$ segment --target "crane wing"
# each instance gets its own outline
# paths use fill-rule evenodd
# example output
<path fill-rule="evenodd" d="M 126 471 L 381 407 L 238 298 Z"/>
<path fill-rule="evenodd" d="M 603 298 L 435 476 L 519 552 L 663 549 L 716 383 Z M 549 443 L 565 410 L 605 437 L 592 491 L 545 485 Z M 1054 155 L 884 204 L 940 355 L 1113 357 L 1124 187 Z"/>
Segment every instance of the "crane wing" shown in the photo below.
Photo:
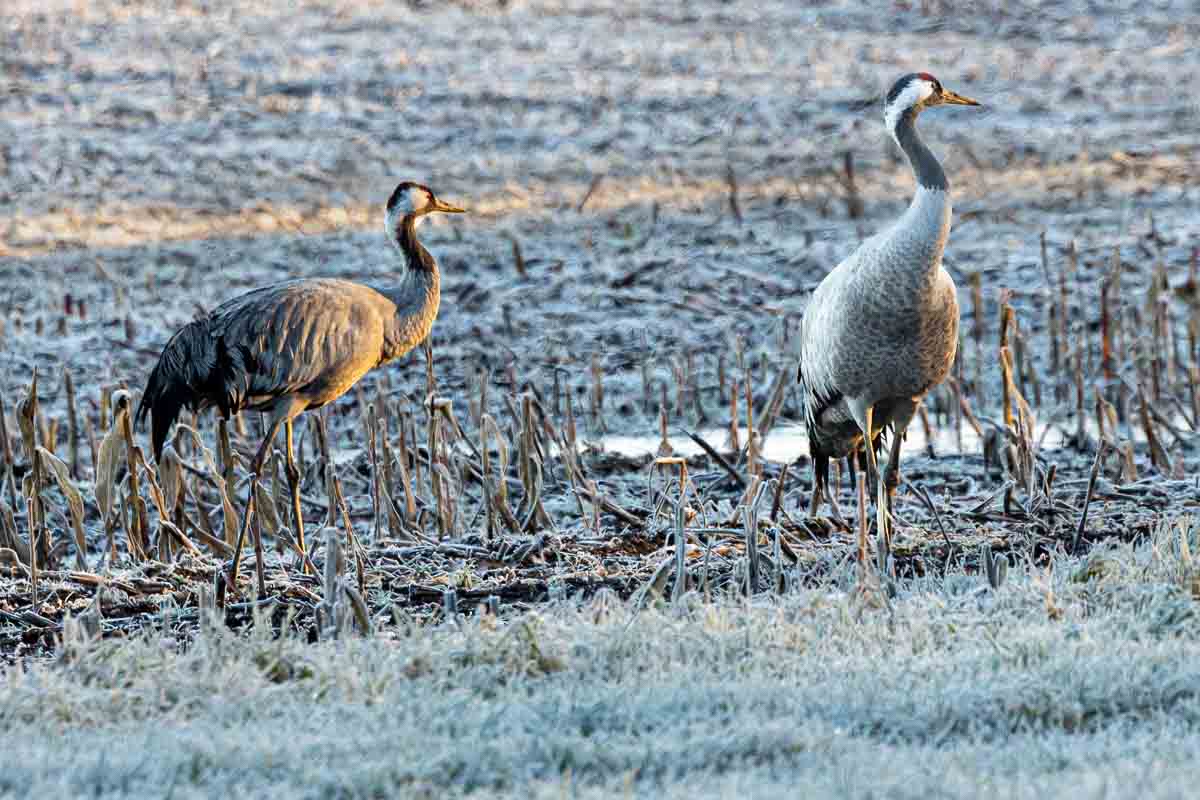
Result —
<path fill-rule="evenodd" d="M 213 312 L 206 332 L 223 363 L 215 364 L 231 408 L 258 407 L 284 395 L 338 389 L 338 395 L 379 362 L 383 339 L 383 322 L 389 311 L 387 299 L 374 290 L 360 284 L 330 279 L 311 279 L 286 282 L 258 289 L 228 301 Z"/>

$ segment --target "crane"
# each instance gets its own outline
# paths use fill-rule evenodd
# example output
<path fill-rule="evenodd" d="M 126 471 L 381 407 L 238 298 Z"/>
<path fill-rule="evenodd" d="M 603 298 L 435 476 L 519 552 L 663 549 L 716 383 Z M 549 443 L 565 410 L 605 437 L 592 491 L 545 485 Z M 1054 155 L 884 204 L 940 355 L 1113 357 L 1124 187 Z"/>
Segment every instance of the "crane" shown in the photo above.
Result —
<path fill-rule="evenodd" d="M 883 429 L 890 427 L 890 451 L 883 477 L 889 512 L 898 482 L 901 440 L 923 397 L 948 376 L 957 349 L 959 316 L 956 285 L 941 263 L 952 218 L 949 184 L 941 164 L 920 138 L 914 123 L 922 110 L 939 105 L 980 106 L 978 102 L 944 88 L 935 77 L 925 72 L 903 75 L 887 93 L 883 109 L 886 128 L 908 159 L 918 185 L 907 210 L 894 225 L 866 240 L 819 283 L 806 308 L 801 322 L 799 382 L 804 403 L 814 477 L 810 513 L 816 515 L 827 487 L 830 458 L 851 457 L 863 450 L 873 497 L 879 492 L 877 454 Z"/>
<path fill-rule="evenodd" d="M 303 412 L 325 406 L 345 393 L 366 373 L 406 354 L 429 335 L 440 306 L 440 276 L 437 262 L 416 238 L 417 225 L 431 212 L 463 213 L 465 209 L 440 201 L 427 186 L 407 180 L 397 185 L 386 203 L 385 220 L 387 234 L 405 262 L 401 278 L 387 287 L 330 278 L 293 279 L 259 288 L 226 301 L 207 315 L 188 323 L 169 339 L 149 377 L 135 416 L 139 425 L 148 413 L 152 416 L 152 442 L 156 460 L 160 460 L 167 433 L 185 406 L 195 411 L 216 407 L 225 419 L 244 410 L 264 411 L 270 421 L 250 470 L 257 477 L 281 425 L 285 432 L 286 464 L 298 549 L 305 554 L 299 472 L 293 454 L 293 419 Z"/>

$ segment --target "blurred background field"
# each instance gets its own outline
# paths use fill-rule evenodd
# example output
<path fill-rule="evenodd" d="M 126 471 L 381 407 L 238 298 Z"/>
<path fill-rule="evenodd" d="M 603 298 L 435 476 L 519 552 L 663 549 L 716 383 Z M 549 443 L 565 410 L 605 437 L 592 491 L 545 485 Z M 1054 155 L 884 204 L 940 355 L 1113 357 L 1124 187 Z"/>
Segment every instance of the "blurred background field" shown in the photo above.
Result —
<path fill-rule="evenodd" d="M 1190 3 L 995 3 L 71 2 L 9 0 L 0 16 L 0 388 L 5 426 L 0 482 L 1 793 L 192 795 L 231 789 L 304 796 L 776 796 L 801 786 L 831 796 L 1180 795 L 1194 780 L 1184 755 L 1197 745 L 1194 661 L 1200 390 L 1200 99 L 1199 19 Z M 290 555 L 279 459 L 258 501 L 263 561 L 247 546 L 232 581 L 233 545 L 261 420 L 249 414 L 230 425 L 232 452 L 221 452 L 210 413 L 177 438 L 178 470 L 130 469 L 120 407 L 136 396 L 170 332 L 229 296 L 272 281 L 317 274 L 383 282 L 400 266 L 382 231 L 382 205 L 398 180 L 419 180 L 472 214 L 429 222 L 421 236 L 444 270 L 442 308 L 429 348 L 368 377 L 337 404 L 297 425 L 314 576 Z M 810 482 L 791 348 L 808 293 L 832 266 L 905 208 L 914 182 L 880 122 L 880 94 L 899 74 L 920 69 L 986 104 L 982 112 L 926 113 L 920 127 L 951 177 L 956 213 L 945 263 L 959 285 L 963 338 L 953 380 L 933 393 L 908 445 L 896 540 L 881 559 L 871 534 L 804 516 Z M 854 485 L 841 474 L 840 508 L 856 522 Z"/>

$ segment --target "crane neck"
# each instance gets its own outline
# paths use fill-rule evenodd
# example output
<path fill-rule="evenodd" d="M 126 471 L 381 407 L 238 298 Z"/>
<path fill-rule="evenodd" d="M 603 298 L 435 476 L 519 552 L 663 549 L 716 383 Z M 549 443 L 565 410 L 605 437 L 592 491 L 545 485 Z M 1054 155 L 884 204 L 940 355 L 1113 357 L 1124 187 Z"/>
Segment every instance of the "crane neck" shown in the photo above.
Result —
<path fill-rule="evenodd" d="M 410 214 L 403 217 L 393 233 L 394 243 L 400 251 L 406 262 L 407 270 L 410 275 L 431 275 L 436 277 L 438 270 L 436 261 L 417 239 L 416 228 L 420 217 L 414 214 Z"/>
<path fill-rule="evenodd" d="M 936 274 L 941 266 L 942 257 L 949 235 L 952 212 L 948 181 L 940 163 L 919 136 L 915 126 L 916 111 L 910 109 L 899 118 L 892 132 L 895 139 L 908 158 L 918 185 L 909 207 L 893 231 L 892 238 L 905 240 L 905 249 L 912 255 L 905 264 L 919 264 L 918 272 L 925 279 Z"/>
<path fill-rule="evenodd" d="M 944 171 L 939 161 L 924 143 L 916 128 L 917 109 L 910 109 L 900 116 L 891 132 L 895 140 L 907 157 L 919 185 L 927 189 L 944 192 L 948 192 L 949 184 Z"/>
<path fill-rule="evenodd" d="M 392 300 L 400 314 L 422 316 L 428 308 L 436 309 L 440 299 L 440 274 L 436 260 L 418 241 L 416 232 L 419 216 L 410 214 L 402 218 L 391 232 L 392 240 L 404 259 L 406 266 L 402 279 L 393 286 L 377 288 L 380 292 Z"/>

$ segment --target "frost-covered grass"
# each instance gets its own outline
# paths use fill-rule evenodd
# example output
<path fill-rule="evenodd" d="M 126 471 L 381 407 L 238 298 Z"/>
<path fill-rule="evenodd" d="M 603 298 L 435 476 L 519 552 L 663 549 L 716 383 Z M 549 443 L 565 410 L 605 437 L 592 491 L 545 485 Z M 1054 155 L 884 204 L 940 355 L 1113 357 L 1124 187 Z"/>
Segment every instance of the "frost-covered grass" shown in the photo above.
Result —
<path fill-rule="evenodd" d="M 39 367 L 42 411 L 66 447 L 65 370 L 74 376 L 82 419 L 98 432 L 101 386 L 141 385 L 166 337 L 196 313 L 250 287 L 307 274 L 385 281 L 396 266 L 379 230 L 380 205 L 397 180 L 417 177 L 476 213 L 424 232 L 446 272 L 436 338 L 439 387 L 465 422 L 478 373 L 493 374 L 492 411 L 502 421 L 507 393 L 528 381 L 547 397 L 558 373 L 583 406 L 601 364 L 611 433 L 658 434 L 658 404 L 642 410 L 644 368 L 673 397 L 678 365 L 696 357 L 708 422 L 723 427 L 729 399 L 716 393 L 719 358 L 734 365 L 733 336 L 744 337 L 753 362 L 781 358 L 810 288 L 866 235 L 892 222 L 910 196 L 912 180 L 870 106 L 896 75 L 923 68 L 989 105 L 985 111 L 930 115 L 924 129 L 955 183 L 956 220 L 946 257 L 967 308 L 994 324 L 1001 290 L 1012 289 L 1029 358 L 1047 380 L 1041 419 L 1073 420 L 1052 399 L 1045 280 L 1071 266 L 1070 339 L 1100 353 L 1100 292 L 1121 249 L 1125 320 L 1165 269 L 1181 291 L 1200 227 L 1195 96 L 1200 18 L 1181 0 L 1135 11 L 1113 2 L 984 3 L 963 13 L 946 3 L 556 1 L 186 3 L 173 0 L 5 0 L 0 46 L 7 84 L 0 97 L 0 267 L 8 292 L 0 322 L 0 391 L 11 411 Z M 1174 528 L 1152 541 L 1038 567 L 1016 562 L 998 593 L 962 572 L 900 585 L 888 609 L 858 593 L 852 569 L 786 596 L 635 609 L 613 598 L 437 628 L 386 626 L 373 638 L 312 645 L 291 637 L 207 630 L 187 647 L 159 636 L 73 647 L 69 657 L 0 674 L 0 796 L 507 797 L 1183 797 L 1195 793 L 1198 671 L 1193 565 Z M 965 346 L 963 373 L 991 394 L 967 393 L 978 413 L 999 417 L 994 349 Z M 364 463 L 361 416 L 349 397 L 328 424 L 342 466 Z M 416 358 L 388 372 L 394 398 L 426 396 L 425 369 Z M 356 520 L 368 520 L 365 469 L 342 471 Z M 845 213 L 843 153 L 852 152 L 864 217 Z M 1082 488 L 1055 455 L 1063 509 Z M 577 524 L 571 496 L 546 501 L 564 529 Z M 1042 534 L 1023 524 L 1003 528 L 1015 550 Z M 963 483 L 990 493 L 1001 485 L 963 465 Z M 1180 438 L 1170 457 L 1195 472 L 1191 442 Z M 1192 310 L 1181 294 L 1174 313 L 1180 342 Z M 84 455 L 80 480 L 90 510 L 93 467 Z M 685 408 L 670 424 L 700 431 L 701 419 Z M 730 213 L 730 174 L 736 174 L 741 218 Z M 977 504 L 954 496 L 950 486 L 945 514 Z M 528 275 L 514 268 L 513 240 L 519 240 Z"/>
<path fill-rule="evenodd" d="M 0 792 L 10 796 L 153 796 L 378 797 L 776 797 L 780 796 L 901 797 L 1183 797 L 1200 776 L 1194 755 L 1200 743 L 1200 660 L 1189 550 L 1179 546 L 1187 526 L 1163 527 L 1153 541 L 1094 553 L 1086 560 L 1058 558 L 1050 568 L 1015 565 L 998 593 L 964 573 L 902 584 L 889 610 L 858 590 L 849 569 L 823 586 L 749 604 L 737 599 L 635 608 L 612 598 L 565 604 L 501 621 L 470 619 L 436 628 L 392 626 L 372 638 L 312 645 L 262 629 L 241 634 L 209 629 L 188 649 L 154 638 L 80 646 L 58 662 L 11 670 L 0 680 Z"/>

